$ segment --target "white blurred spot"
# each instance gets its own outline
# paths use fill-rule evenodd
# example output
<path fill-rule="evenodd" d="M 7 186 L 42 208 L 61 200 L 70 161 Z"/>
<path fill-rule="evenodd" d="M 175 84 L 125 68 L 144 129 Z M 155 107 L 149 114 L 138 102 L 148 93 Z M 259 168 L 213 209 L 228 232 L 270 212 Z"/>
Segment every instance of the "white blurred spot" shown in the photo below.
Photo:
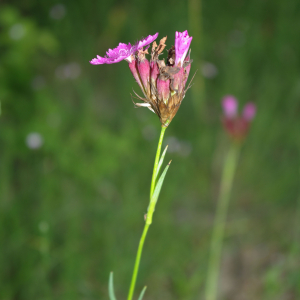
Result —
<path fill-rule="evenodd" d="M 62 4 L 57 4 L 55 5 L 51 8 L 49 13 L 50 17 L 57 20 L 61 19 L 65 16 L 66 12 L 65 6 Z"/>
<path fill-rule="evenodd" d="M 26 145 L 31 149 L 36 149 L 40 148 L 43 144 L 43 138 L 39 133 L 35 132 L 28 134 L 26 138 Z"/>
<path fill-rule="evenodd" d="M 45 81 L 44 77 L 39 75 L 40 76 L 37 76 L 32 80 L 31 85 L 34 90 L 39 90 L 45 87 Z"/>
<path fill-rule="evenodd" d="M 55 74 L 57 78 L 62 79 L 76 79 L 81 73 L 81 68 L 79 64 L 74 62 L 66 65 L 62 65 L 56 68 L 58 69 L 55 70 Z"/>
<path fill-rule="evenodd" d="M 204 62 L 202 65 L 201 70 L 204 77 L 209 78 L 213 78 L 218 74 L 218 70 L 216 66 L 213 64 L 209 62 Z"/>
<path fill-rule="evenodd" d="M 149 141 L 151 141 L 157 137 L 157 131 L 155 127 L 151 125 L 149 125 L 145 126 L 142 130 L 142 134 L 145 139 Z"/>
<path fill-rule="evenodd" d="M 24 36 L 25 32 L 24 26 L 21 24 L 16 24 L 14 25 L 10 28 L 9 33 L 10 38 L 14 40 L 18 40 L 22 38 Z"/>
<path fill-rule="evenodd" d="M 175 137 L 171 137 L 173 136 L 169 137 L 165 140 L 165 144 L 169 146 L 168 148 L 168 152 L 172 153 L 176 153 L 180 155 L 181 156 L 186 157 L 191 154 L 192 148 L 192 147 L 189 142 L 184 141 L 180 141 Z"/>
<path fill-rule="evenodd" d="M 233 46 L 238 47 L 240 47 L 244 45 L 246 41 L 246 40 L 245 36 L 243 32 L 239 30 L 234 30 L 230 33 L 229 37 L 231 42 Z"/>
<path fill-rule="evenodd" d="M 40 231 L 40 232 L 45 233 L 49 230 L 49 224 L 45 221 L 41 221 L 38 226 L 38 227 Z"/>

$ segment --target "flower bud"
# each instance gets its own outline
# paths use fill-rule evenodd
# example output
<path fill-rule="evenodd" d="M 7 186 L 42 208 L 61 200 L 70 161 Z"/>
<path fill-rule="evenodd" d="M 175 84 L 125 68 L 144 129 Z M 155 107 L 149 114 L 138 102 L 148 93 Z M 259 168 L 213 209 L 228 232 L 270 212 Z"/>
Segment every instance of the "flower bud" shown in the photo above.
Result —
<path fill-rule="evenodd" d="M 150 88 L 150 66 L 149 62 L 146 58 L 142 60 L 138 60 L 137 65 L 138 70 L 142 83 L 144 87 L 144 91 L 148 94 L 147 92 Z"/>
<path fill-rule="evenodd" d="M 183 90 L 184 86 L 185 81 L 186 83 L 185 77 L 184 68 L 180 68 L 179 72 L 175 74 L 174 73 L 173 85 L 170 87 L 179 94 L 181 94 Z"/>
<path fill-rule="evenodd" d="M 159 73 L 160 73 L 159 68 L 156 61 L 151 61 L 150 65 L 151 67 L 151 86 L 155 88 L 156 88 L 156 83 Z"/>
<path fill-rule="evenodd" d="M 170 79 L 166 80 L 158 78 L 157 81 L 157 88 L 158 96 L 159 100 L 161 100 L 166 104 L 167 104 L 170 96 Z"/>
<path fill-rule="evenodd" d="M 129 65 L 129 68 L 132 74 L 136 81 L 139 85 L 142 90 L 143 90 L 143 88 L 138 72 L 137 66 L 137 62 L 136 60 L 132 60 L 128 65 Z"/>

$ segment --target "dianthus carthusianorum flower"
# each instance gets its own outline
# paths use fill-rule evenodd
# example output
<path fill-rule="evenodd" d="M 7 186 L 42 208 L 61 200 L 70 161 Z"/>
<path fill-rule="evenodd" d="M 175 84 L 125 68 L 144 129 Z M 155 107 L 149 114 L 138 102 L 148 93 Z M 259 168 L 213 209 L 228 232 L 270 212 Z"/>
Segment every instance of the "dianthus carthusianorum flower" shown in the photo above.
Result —
<path fill-rule="evenodd" d="M 255 116 L 256 112 L 256 107 L 254 103 L 250 102 L 246 104 L 244 108 L 241 116 L 238 115 L 238 102 L 235 97 L 231 95 L 228 95 L 223 98 L 222 103 L 224 115 L 223 118 L 223 123 L 224 127 L 227 132 L 233 139 L 238 141 L 244 139 L 247 135 L 251 122 Z"/>
<path fill-rule="evenodd" d="M 176 32 L 175 37 L 175 45 L 168 50 L 167 63 L 164 59 L 160 60 L 159 57 L 165 48 L 165 44 L 167 37 L 161 39 L 158 45 L 155 41 L 159 33 L 152 36 L 150 35 L 146 38 L 139 41 L 134 45 L 120 43 L 118 47 L 108 50 L 105 57 L 98 56 L 89 63 L 93 64 L 107 64 L 116 63 L 122 60 L 126 60 L 129 64 L 129 68 L 140 87 L 144 97 L 135 94 L 143 103 L 136 103 L 137 106 L 146 107 L 158 115 L 163 126 L 167 127 L 177 112 L 188 88 L 185 88 L 189 74 L 191 65 L 190 55 L 188 53 L 192 38 L 193 37 L 189 37 L 187 30 L 183 32 Z M 153 42 L 150 55 L 150 62 L 146 57 L 149 46 Z"/>

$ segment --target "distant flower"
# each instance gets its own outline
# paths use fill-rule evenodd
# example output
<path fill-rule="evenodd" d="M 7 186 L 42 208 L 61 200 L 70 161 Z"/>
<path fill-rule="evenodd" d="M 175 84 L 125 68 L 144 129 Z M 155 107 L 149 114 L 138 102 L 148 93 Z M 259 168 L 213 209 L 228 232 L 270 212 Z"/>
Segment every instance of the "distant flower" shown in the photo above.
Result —
<path fill-rule="evenodd" d="M 56 77 L 63 80 L 66 79 L 75 79 L 79 77 L 81 73 L 81 68 L 79 64 L 75 62 L 73 62 L 71 63 L 62 65 L 57 67 L 55 71 L 55 73 Z"/>
<path fill-rule="evenodd" d="M 238 103 L 234 96 L 229 95 L 225 97 L 224 97 L 222 102 L 224 113 L 225 116 L 229 118 L 233 118 L 237 116 Z"/>
<path fill-rule="evenodd" d="M 202 75 L 206 78 L 211 79 L 217 76 L 218 72 L 218 70 L 216 66 L 212 63 L 208 62 L 203 62 L 202 66 L 201 67 Z"/>
<path fill-rule="evenodd" d="M 158 115 L 163 126 L 167 127 L 177 112 L 188 88 L 185 88 L 192 62 L 188 53 L 192 37 L 189 38 L 188 31 L 181 32 L 176 32 L 175 39 L 175 47 L 173 46 L 168 51 L 167 63 L 163 60 L 159 60 L 159 56 L 165 48 L 166 37 L 161 39 L 159 45 L 154 41 L 157 37 L 158 33 L 152 36 L 150 35 L 146 38 L 139 41 L 134 45 L 120 43 L 117 48 L 108 50 L 105 57 L 98 56 L 89 63 L 93 64 L 109 64 L 118 62 L 124 60 L 128 61 L 130 70 L 133 76 L 140 87 L 144 96 L 145 97 L 141 97 L 135 93 L 138 99 L 144 102 L 135 104 L 140 107 L 146 107 Z M 150 61 L 146 58 L 149 46 L 153 41 Z"/>
<path fill-rule="evenodd" d="M 52 7 L 51 8 L 49 13 L 50 17 L 57 20 L 61 19 L 65 16 L 66 12 L 65 6 L 62 4 L 57 4 Z"/>
<path fill-rule="evenodd" d="M 33 149 L 39 149 L 43 144 L 43 138 L 40 133 L 34 132 L 30 133 L 29 133 L 26 138 L 26 144 L 28 148 Z"/>
<path fill-rule="evenodd" d="M 231 138 L 237 141 L 243 140 L 247 135 L 251 122 L 255 116 L 256 112 L 256 107 L 254 103 L 250 102 L 245 105 L 243 112 L 241 116 L 238 115 L 238 102 L 235 97 L 231 95 L 228 95 L 223 98 L 222 103 L 224 115 L 223 118 L 223 124 L 224 128 Z"/>
<path fill-rule="evenodd" d="M 97 58 L 91 59 L 90 63 L 95 65 L 102 64 L 110 64 L 119 62 L 123 60 L 128 60 L 126 61 L 131 62 L 134 58 L 135 53 L 140 49 L 145 46 L 149 45 L 151 43 L 157 38 L 158 34 L 157 32 L 156 34 L 152 36 L 150 35 L 146 38 L 142 39 L 142 40 L 137 42 L 135 45 L 120 43 L 117 47 L 113 49 L 109 49 L 106 53 L 106 57 L 102 57 L 98 55 L 97 54 Z"/>
<path fill-rule="evenodd" d="M 11 27 L 9 31 L 9 35 L 12 40 L 18 40 L 24 37 L 25 33 L 25 29 L 23 25 L 19 23 L 15 24 Z"/>

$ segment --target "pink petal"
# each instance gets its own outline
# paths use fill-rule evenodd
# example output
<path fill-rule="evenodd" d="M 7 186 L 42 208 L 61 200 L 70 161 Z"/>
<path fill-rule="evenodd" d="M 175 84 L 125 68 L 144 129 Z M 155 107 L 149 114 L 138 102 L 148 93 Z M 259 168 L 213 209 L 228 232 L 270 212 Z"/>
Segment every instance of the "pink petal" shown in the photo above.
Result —
<path fill-rule="evenodd" d="M 139 41 L 136 45 L 136 50 L 138 50 L 145 46 L 149 45 L 150 44 L 157 38 L 159 33 L 156 33 L 156 34 L 152 36 L 153 35 L 150 35 L 147 37 Z"/>
<path fill-rule="evenodd" d="M 110 64 L 119 62 L 123 60 L 126 60 L 131 61 L 131 57 L 136 53 L 136 51 L 143 47 L 148 45 L 154 41 L 157 38 L 158 34 L 157 32 L 154 36 L 150 35 L 148 37 L 141 40 L 135 45 L 132 46 L 129 42 L 128 44 L 121 43 L 115 48 L 114 49 L 110 49 L 106 52 L 106 56 L 104 57 L 98 56 L 90 61 L 90 63 L 95 65 L 102 64 Z"/>
<path fill-rule="evenodd" d="M 225 116 L 229 118 L 233 118 L 236 117 L 237 113 L 238 103 L 235 97 L 231 95 L 228 95 L 223 98 L 222 103 L 224 114 Z"/>
<path fill-rule="evenodd" d="M 256 105 L 254 103 L 250 102 L 246 104 L 243 111 L 243 118 L 248 121 L 250 121 L 255 117 L 256 113 Z"/>
<path fill-rule="evenodd" d="M 175 36 L 175 66 L 182 66 L 185 58 L 189 49 L 192 39 L 192 37 L 189 37 L 188 32 L 187 30 L 181 33 L 176 31 Z"/>
<path fill-rule="evenodd" d="M 106 53 L 106 57 L 102 57 L 98 55 L 97 56 L 97 57 L 90 61 L 90 63 L 95 65 L 100 64 L 110 64 L 119 62 L 125 59 L 128 59 L 136 51 L 136 47 L 131 45 L 130 43 L 126 44 L 122 43 L 118 43 L 120 44 L 117 47 L 113 49 L 109 49 Z"/>

